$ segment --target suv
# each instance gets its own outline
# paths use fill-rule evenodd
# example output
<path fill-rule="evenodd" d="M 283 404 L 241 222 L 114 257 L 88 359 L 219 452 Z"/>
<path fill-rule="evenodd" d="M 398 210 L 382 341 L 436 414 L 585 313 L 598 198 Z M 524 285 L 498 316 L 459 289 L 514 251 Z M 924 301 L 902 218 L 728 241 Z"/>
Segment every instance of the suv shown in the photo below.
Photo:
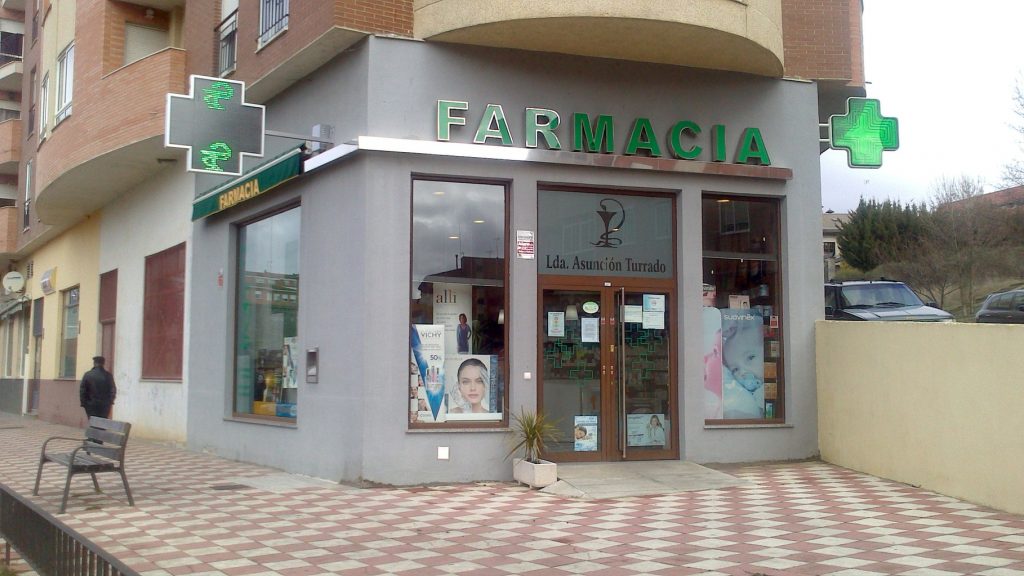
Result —
<path fill-rule="evenodd" d="M 1013 323 L 1024 324 L 1024 288 L 1005 292 L 990 294 L 986 299 L 976 315 L 976 322 L 983 323 Z"/>
<path fill-rule="evenodd" d="M 824 288 L 825 292 L 825 318 L 831 320 L 902 321 L 953 322 L 953 315 L 932 305 L 925 305 L 920 299 L 908 286 L 901 282 L 886 280 L 877 281 L 857 281 L 826 283 Z"/>

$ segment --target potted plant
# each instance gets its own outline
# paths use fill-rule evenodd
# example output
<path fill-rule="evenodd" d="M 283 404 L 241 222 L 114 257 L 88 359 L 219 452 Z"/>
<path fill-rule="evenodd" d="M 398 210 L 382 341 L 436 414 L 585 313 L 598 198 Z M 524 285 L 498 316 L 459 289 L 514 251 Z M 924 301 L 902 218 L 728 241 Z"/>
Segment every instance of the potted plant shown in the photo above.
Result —
<path fill-rule="evenodd" d="M 558 440 L 558 429 L 543 414 L 521 409 L 520 414 L 513 414 L 513 439 L 514 445 L 506 457 L 512 456 L 522 449 L 524 458 L 513 458 L 513 476 L 515 480 L 534 488 L 541 488 L 557 482 L 557 472 L 555 463 L 543 460 L 539 457 L 545 448 L 547 442 L 552 442 Z"/>

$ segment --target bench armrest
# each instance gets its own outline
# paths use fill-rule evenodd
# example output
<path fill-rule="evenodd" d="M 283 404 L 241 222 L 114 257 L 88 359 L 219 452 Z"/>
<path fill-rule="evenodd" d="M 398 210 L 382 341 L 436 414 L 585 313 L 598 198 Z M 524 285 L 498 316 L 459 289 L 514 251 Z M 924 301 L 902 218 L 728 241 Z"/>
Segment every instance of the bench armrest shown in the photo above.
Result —
<path fill-rule="evenodd" d="M 84 445 L 85 440 L 81 438 L 64 437 L 56 436 L 47 439 L 42 446 L 41 455 L 45 455 L 47 446 L 51 441 L 56 440 L 70 441 L 78 443 Z"/>

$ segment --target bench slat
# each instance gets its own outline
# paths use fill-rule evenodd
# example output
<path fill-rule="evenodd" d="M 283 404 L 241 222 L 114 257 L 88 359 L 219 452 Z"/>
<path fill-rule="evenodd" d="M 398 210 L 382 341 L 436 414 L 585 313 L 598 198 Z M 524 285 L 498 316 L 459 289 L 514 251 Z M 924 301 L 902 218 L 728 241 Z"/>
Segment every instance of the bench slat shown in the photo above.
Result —
<path fill-rule="evenodd" d="M 107 444 L 112 444 L 118 446 L 123 446 L 127 440 L 127 435 L 117 432 L 90 427 L 86 429 L 86 439 L 95 440 Z"/>
<path fill-rule="evenodd" d="M 89 418 L 89 426 L 92 427 L 120 433 L 127 435 L 129 432 L 131 424 L 127 422 L 117 421 L 94 416 Z"/>
<path fill-rule="evenodd" d="M 117 461 L 123 460 L 124 448 L 114 447 L 108 447 L 104 445 L 91 445 L 86 448 L 87 453 L 91 455 L 97 455 Z"/>

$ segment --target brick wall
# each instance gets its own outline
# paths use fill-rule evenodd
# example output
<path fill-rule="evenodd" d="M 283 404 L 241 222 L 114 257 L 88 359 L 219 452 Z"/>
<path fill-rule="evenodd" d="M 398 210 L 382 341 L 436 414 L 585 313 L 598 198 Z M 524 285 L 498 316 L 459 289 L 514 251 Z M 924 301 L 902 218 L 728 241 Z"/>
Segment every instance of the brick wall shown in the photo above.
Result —
<path fill-rule="evenodd" d="M 846 80 L 855 85 L 864 85 L 862 30 L 861 26 L 862 14 L 861 0 L 783 0 L 782 4 L 785 72 L 785 76 L 812 79 L 831 79 Z"/>

